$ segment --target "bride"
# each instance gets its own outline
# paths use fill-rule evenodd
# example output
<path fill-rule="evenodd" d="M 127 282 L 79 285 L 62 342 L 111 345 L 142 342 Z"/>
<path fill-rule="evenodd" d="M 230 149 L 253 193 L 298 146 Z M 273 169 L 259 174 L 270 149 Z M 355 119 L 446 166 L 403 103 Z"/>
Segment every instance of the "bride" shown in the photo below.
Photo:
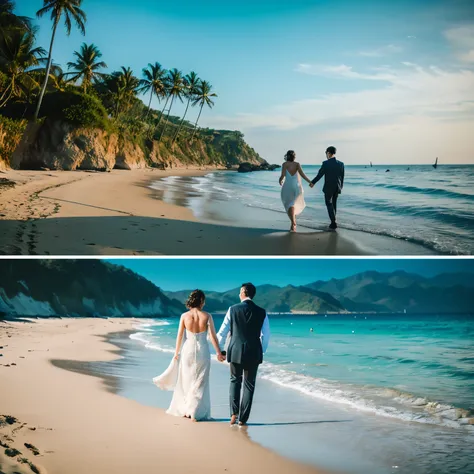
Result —
<path fill-rule="evenodd" d="M 152 380 L 162 390 L 175 390 L 167 413 L 176 416 L 188 417 L 193 421 L 211 419 L 210 388 L 209 384 L 210 366 L 210 353 L 207 338 L 208 334 L 216 351 L 218 360 L 222 362 L 225 358 L 219 346 L 212 316 L 202 310 L 205 303 L 205 294 L 200 290 L 195 290 L 190 295 L 185 306 L 190 310 L 181 316 L 176 342 L 176 349 L 174 357 L 168 369 L 161 375 Z"/>
<path fill-rule="evenodd" d="M 299 163 L 295 161 L 296 155 L 293 150 L 289 150 L 285 156 L 285 162 L 282 166 L 282 172 L 279 181 L 281 188 L 281 200 L 290 219 L 291 225 L 290 232 L 296 232 L 296 215 L 299 215 L 304 209 L 306 205 L 304 199 L 304 195 L 301 183 L 301 177 L 309 183 L 311 182 L 304 173 Z"/>

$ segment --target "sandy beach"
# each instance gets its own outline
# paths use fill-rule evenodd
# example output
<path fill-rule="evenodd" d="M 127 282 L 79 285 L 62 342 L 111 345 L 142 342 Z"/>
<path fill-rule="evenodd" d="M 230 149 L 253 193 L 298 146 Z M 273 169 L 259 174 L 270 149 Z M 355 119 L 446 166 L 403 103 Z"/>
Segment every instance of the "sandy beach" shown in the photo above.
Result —
<path fill-rule="evenodd" d="M 226 423 L 192 423 L 188 420 L 167 416 L 163 410 L 145 406 L 112 393 L 100 379 L 58 368 L 58 364 L 67 365 L 67 361 L 93 361 L 118 359 L 118 348 L 106 342 L 107 333 L 132 330 L 137 321 L 126 319 L 55 319 L 29 322 L 0 322 L 0 377 L 2 389 L 0 393 L 0 438 L 2 445 L 0 456 L 1 471 L 6 473 L 21 472 L 59 473 L 76 474 L 148 472 L 204 472 L 208 473 L 237 472 L 253 472 L 256 465 L 260 473 L 311 473 L 317 470 L 287 460 L 251 442 L 243 432 L 229 428 Z M 15 449 L 21 453 L 8 458 L 4 451 Z M 229 445 L 239 456 L 238 464 L 229 453 Z"/>
<path fill-rule="evenodd" d="M 293 234 L 273 229 L 239 227 L 199 222 L 189 208 L 157 200 L 148 185 L 154 180 L 168 176 L 195 176 L 211 172 L 204 169 L 176 169 L 164 171 L 147 169 L 128 171 L 114 170 L 108 173 L 41 171 L 5 171 L 0 176 L 16 183 L 15 187 L 1 186 L 0 191 L 0 253 L 11 255 L 354 255 L 371 253 L 361 249 L 351 240 L 334 232 L 308 232 Z"/>

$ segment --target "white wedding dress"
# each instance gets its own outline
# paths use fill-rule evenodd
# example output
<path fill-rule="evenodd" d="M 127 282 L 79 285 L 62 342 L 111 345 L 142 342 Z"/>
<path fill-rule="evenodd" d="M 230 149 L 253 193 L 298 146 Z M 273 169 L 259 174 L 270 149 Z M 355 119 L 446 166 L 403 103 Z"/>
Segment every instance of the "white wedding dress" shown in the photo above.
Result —
<path fill-rule="evenodd" d="M 211 418 L 210 383 L 210 352 L 207 337 L 208 331 L 193 333 L 187 330 L 178 362 L 173 360 L 165 372 L 152 380 L 162 390 L 174 390 L 174 392 L 170 406 L 167 411 L 168 414 L 182 417 L 186 416 L 199 420 L 206 420 Z"/>
<path fill-rule="evenodd" d="M 293 175 L 290 174 L 288 170 L 286 170 L 285 178 L 284 183 L 281 190 L 281 199 L 285 209 L 287 213 L 290 207 L 294 207 L 295 211 L 295 215 L 300 214 L 304 209 L 306 205 L 304 198 L 304 194 L 300 175 L 298 171 Z"/>

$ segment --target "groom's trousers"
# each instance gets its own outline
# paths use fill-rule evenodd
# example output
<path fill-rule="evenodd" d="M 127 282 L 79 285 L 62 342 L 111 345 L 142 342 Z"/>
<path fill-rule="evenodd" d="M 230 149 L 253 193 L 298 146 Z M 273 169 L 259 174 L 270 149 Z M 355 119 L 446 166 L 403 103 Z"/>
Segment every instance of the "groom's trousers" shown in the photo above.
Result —
<path fill-rule="evenodd" d="M 242 365 L 243 364 L 230 363 L 231 380 L 230 389 L 230 400 L 231 416 L 235 414 L 240 422 L 245 423 L 248 421 L 250 415 L 255 387 L 256 379 L 258 368 L 258 364 Z M 243 395 L 241 401 L 242 380 L 244 385 Z"/>
<path fill-rule="evenodd" d="M 338 192 L 337 192 L 333 194 L 327 193 L 325 193 L 325 202 L 331 223 L 335 223 L 336 221 L 337 205 L 337 201 L 339 194 Z"/>

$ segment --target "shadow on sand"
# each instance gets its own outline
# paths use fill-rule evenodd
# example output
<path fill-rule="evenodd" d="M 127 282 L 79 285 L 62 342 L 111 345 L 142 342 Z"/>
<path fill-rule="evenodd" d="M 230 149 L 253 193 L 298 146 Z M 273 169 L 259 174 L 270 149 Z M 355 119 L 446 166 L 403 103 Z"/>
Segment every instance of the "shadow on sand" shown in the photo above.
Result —
<path fill-rule="evenodd" d="M 128 215 L 123 216 L 57 217 L 29 220 L 0 220 L 0 254 L 7 255 L 336 255 L 356 255 L 361 253 L 352 242 L 334 232 L 317 232 L 301 233 L 277 232 L 273 229 L 259 229 L 218 225 L 153 217 L 140 217 Z"/>

